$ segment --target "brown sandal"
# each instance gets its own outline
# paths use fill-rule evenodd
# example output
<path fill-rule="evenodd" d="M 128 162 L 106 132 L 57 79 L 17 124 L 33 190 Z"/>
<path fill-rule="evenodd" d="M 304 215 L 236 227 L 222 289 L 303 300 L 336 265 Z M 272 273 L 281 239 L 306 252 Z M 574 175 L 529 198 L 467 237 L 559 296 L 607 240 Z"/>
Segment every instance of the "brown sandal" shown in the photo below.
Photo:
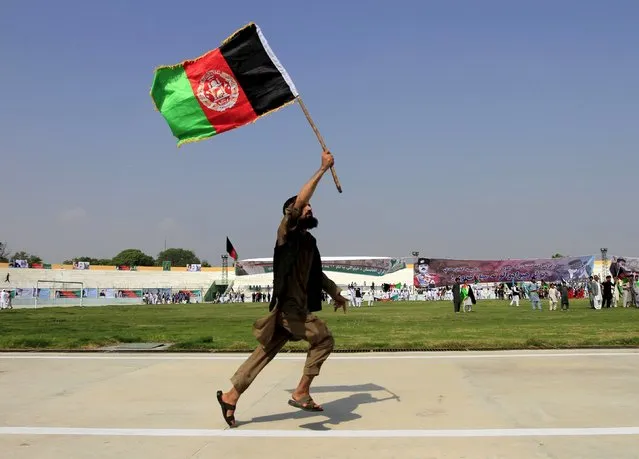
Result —
<path fill-rule="evenodd" d="M 236 424 L 234 414 L 227 416 L 227 411 L 231 411 L 235 412 L 236 406 L 228 404 L 222 400 L 223 391 L 217 391 L 217 399 L 220 405 L 222 410 L 222 414 L 225 420 L 230 427 L 236 427 Z"/>
<path fill-rule="evenodd" d="M 309 395 L 298 401 L 292 398 L 288 402 L 289 405 L 306 411 L 319 412 L 323 411 L 323 408 L 319 405 L 317 405 Z"/>

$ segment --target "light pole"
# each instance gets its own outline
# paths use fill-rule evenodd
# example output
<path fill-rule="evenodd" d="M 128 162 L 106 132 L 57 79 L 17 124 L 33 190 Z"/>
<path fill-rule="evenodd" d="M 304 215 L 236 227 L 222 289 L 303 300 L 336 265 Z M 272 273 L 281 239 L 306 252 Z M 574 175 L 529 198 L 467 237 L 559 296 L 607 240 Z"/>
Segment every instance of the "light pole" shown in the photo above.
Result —
<path fill-rule="evenodd" d="M 228 285 L 228 255 L 224 254 L 222 256 L 221 254 L 222 262 L 222 285 Z"/>
<path fill-rule="evenodd" d="M 606 248 L 600 248 L 601 256 L 601 262 L 602 266 L 601 271 L 602 282 L 603 280 L 607 274 L 608 269 L 607 262 L 608 260 L 607 255 L 608 249 Z"/>

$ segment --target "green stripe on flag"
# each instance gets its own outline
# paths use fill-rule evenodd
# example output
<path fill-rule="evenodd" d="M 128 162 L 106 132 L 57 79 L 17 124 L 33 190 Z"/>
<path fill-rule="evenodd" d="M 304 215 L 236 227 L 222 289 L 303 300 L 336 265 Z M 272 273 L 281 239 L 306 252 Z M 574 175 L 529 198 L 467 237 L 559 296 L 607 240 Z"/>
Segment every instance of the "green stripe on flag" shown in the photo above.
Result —
<path fill-rule="evenodd" d="M 182 143 L 201 140 L 215 135 L 216 131 L 204 114 L 194 94 L 183 67 L 179 65 L 174 67 L 164 67 L 156 70 L 151 92 L 151 96 L 157 108 L 162 114 L 168 123 L 173 134 L 178 140 L 178 147 Z"/>

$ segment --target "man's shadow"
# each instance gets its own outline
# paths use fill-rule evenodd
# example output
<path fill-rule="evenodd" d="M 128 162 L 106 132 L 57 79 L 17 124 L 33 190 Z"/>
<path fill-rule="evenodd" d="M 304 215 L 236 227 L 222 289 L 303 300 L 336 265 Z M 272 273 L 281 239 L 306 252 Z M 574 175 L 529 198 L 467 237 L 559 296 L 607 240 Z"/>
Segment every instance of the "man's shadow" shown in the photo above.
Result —
<path fill-rule="evenodd" d="M 374 384 L 363 384 L 365 385 L 343 386 L 322 386 L 311 389 L 312 394 L 336 392 L 355 392 L 344 398 L 325 403 L 318 403 L 323 407 L 324 411 L 320 412 L 310 412 L 299 410 L 272 415 L 256 417 L 242 424 L 260 423 L 285 420 L 290 419 L 298 419 L 302 420 L 319 416 L 327 418 L 316 422 L 299 425 L 303 428 L 320 431 L 330 430 L 329 425 L 338 425 L 342 423 L 353 421 L 361 418 L 361 415 L 354 412 L 359 406 L 365 404 L 382 402 L 395 399 L 400 403 L 400 397 L 385 388 Z M 389 394 L 387 397 L 379 398 L 375 398 L 368 392 L 373 391 L 383 391 Z M 288 390 L 290 394 L 294 390 Z"/>

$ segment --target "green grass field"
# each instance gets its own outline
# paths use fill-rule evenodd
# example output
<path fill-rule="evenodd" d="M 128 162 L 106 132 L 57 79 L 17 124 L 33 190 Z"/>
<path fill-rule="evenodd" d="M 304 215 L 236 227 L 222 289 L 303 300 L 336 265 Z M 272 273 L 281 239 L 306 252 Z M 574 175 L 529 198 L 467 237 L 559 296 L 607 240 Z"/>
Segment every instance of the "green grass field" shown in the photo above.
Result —
<path fill-rule="evenodd" d="M 327 307 L 318 315 L 326 320 L 336 339 L 336 350 L 426 349 L 430 350 L 571 348 L 582 347 L 639 347 L 639 310 L 635 308 L 591 310 L 586 300 L 572 300 L 570 312 L 549 311 L 546 301 L 542 312 L 532 311 L 528 301 L 522 301 L 519 308 L 509 307 L 507 301 L 480 301 L 471 313 L 454 314 L 451 302 L 413 302 L 377 303 L 373 308 L 349 309 L 347 315 Z M 169 342 L 175 344 L 172 350 L 249 351 L 257 344 L 250 330 L 254 320 L 267 312 L 267 305 L 238 304 L 220 305 L 190 305 L 124 306 L 23 309 L 0 312 L 0 350 L 91 349 L 119 343 L 150 342 Z M 306 342 L 287 344 L 288 351 L 306 349 Z"/>

